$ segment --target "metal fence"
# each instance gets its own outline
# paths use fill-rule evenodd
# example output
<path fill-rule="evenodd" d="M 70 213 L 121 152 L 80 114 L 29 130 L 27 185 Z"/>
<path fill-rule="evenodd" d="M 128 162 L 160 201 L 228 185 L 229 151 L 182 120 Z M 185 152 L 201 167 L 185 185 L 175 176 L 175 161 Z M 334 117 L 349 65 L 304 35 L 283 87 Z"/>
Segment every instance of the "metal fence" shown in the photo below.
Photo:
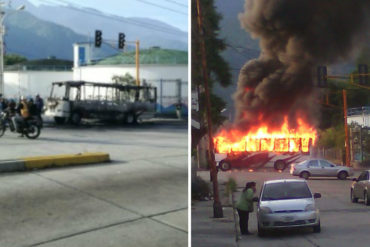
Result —
<path fill-rule="evenodd" d="M 142 80 L 145 84 L 157 87 L 157 113 L 161 115 L 171 115 L 181 113 L 181 115 L 188 115 L 188 82 L 180 79 L 168 80 L 161 79 L 159 80 Z"/>

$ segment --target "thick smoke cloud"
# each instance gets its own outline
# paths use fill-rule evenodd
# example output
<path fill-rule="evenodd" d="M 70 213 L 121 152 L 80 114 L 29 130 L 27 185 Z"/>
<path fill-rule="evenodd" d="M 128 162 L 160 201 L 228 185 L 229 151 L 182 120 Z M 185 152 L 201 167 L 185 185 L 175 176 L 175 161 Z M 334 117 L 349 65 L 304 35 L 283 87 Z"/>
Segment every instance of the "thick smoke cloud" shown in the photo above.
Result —
<path fill-rule="evenodd" d="M 248 62 L 244 65 L 239 75 L 238 90 L 234 96 L 237 113 L 236 122 L 240 128 L 249 128 L 264 122 L 270 126 L 281 126 L 284 116 L 288 116 L 290 126 L 296 126 L 296 117 L 300 116 L 313 125 L 318 116 L 314 106 L 314 82 L 313 78 L 317 65 L 323 64 L 328 65 L 346 58 L 362 43 L 362 39 L 369 30 L 370 0 L 245 0 L 245 12 L 239 15 L 242 27 L 251 32 L 252 36 L 260 39 L 261 54 L 259 58 Z"/>

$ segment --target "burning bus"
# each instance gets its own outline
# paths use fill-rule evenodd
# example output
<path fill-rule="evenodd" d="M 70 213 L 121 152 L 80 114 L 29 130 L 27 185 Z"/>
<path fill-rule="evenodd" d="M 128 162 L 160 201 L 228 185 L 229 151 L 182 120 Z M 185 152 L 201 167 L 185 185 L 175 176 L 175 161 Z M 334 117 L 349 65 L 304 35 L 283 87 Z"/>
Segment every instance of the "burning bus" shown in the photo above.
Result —
<path fill-rule="evenodd" d="M 284 170 L 290 164 L 298 160 L 302 154 L 308 154 L 310 150 L 311 146 L 315 144 L 316 136 L 316 130 L 308 125 L 304 123 L 302 119 L 297 120 L 298 126 L 295 128 L 290 128 L 288 124 L 287 117 L 280 129 L 272 129 L 265 125 L 261 125 L 257 128 L 253 128 L 245 132 L 236 129 L 226 130 L 222 130 L 219 134 L 214 137 L 215 152 L 219 154 L 226 154 L 227 157 L 219 162 L 220 169 L 224 171 L 234 168 L 253 168 L 265 166 L 269 161 L 273 161 L 275 170 Z"/>

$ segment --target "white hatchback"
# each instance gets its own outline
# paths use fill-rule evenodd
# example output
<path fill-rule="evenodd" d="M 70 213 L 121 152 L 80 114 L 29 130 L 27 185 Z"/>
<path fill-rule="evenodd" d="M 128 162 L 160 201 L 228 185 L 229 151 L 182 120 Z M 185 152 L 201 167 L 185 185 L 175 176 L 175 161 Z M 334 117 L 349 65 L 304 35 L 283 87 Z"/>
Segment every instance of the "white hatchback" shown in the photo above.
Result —
<path fill-rule="evenodd" d="M 319 210 L 315 204 L 315 198 L 320 198 L 322 194 L 318 193 L 312 194 L 305 180 L 297 179 L 288 179 L 284 180 L 278 180 L 266 181 L 263 185 L 260 196 L 257 210 L 258 228 L 258 236 L 264 236 L 267 230 L 287 228 L 304 227 L 312 227 L 314 232 L 321 232 Z"/>

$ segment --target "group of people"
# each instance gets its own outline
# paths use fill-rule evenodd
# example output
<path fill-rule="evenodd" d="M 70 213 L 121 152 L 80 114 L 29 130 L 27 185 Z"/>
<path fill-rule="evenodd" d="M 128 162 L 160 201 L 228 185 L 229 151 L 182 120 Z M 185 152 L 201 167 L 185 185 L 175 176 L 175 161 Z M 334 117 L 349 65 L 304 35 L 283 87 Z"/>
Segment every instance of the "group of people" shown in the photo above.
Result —
<path fill-rule="evenodd" d="M 38 95 L 36 95 L 35 99 L 31 98 L 20 97 L 18 103 L 13 99 L 5 99 L 0 93 L 0 112 L 3 111 L 8 113 L 11 119 L 15 129 L 16 130 L 21 127 L 22 123 L 23 123 L 29 119 L 34 118 L 38 120 L 42 127 L 42 119 L 41 115 L 43 111 L 44 105 L 43 99 Z"/>

